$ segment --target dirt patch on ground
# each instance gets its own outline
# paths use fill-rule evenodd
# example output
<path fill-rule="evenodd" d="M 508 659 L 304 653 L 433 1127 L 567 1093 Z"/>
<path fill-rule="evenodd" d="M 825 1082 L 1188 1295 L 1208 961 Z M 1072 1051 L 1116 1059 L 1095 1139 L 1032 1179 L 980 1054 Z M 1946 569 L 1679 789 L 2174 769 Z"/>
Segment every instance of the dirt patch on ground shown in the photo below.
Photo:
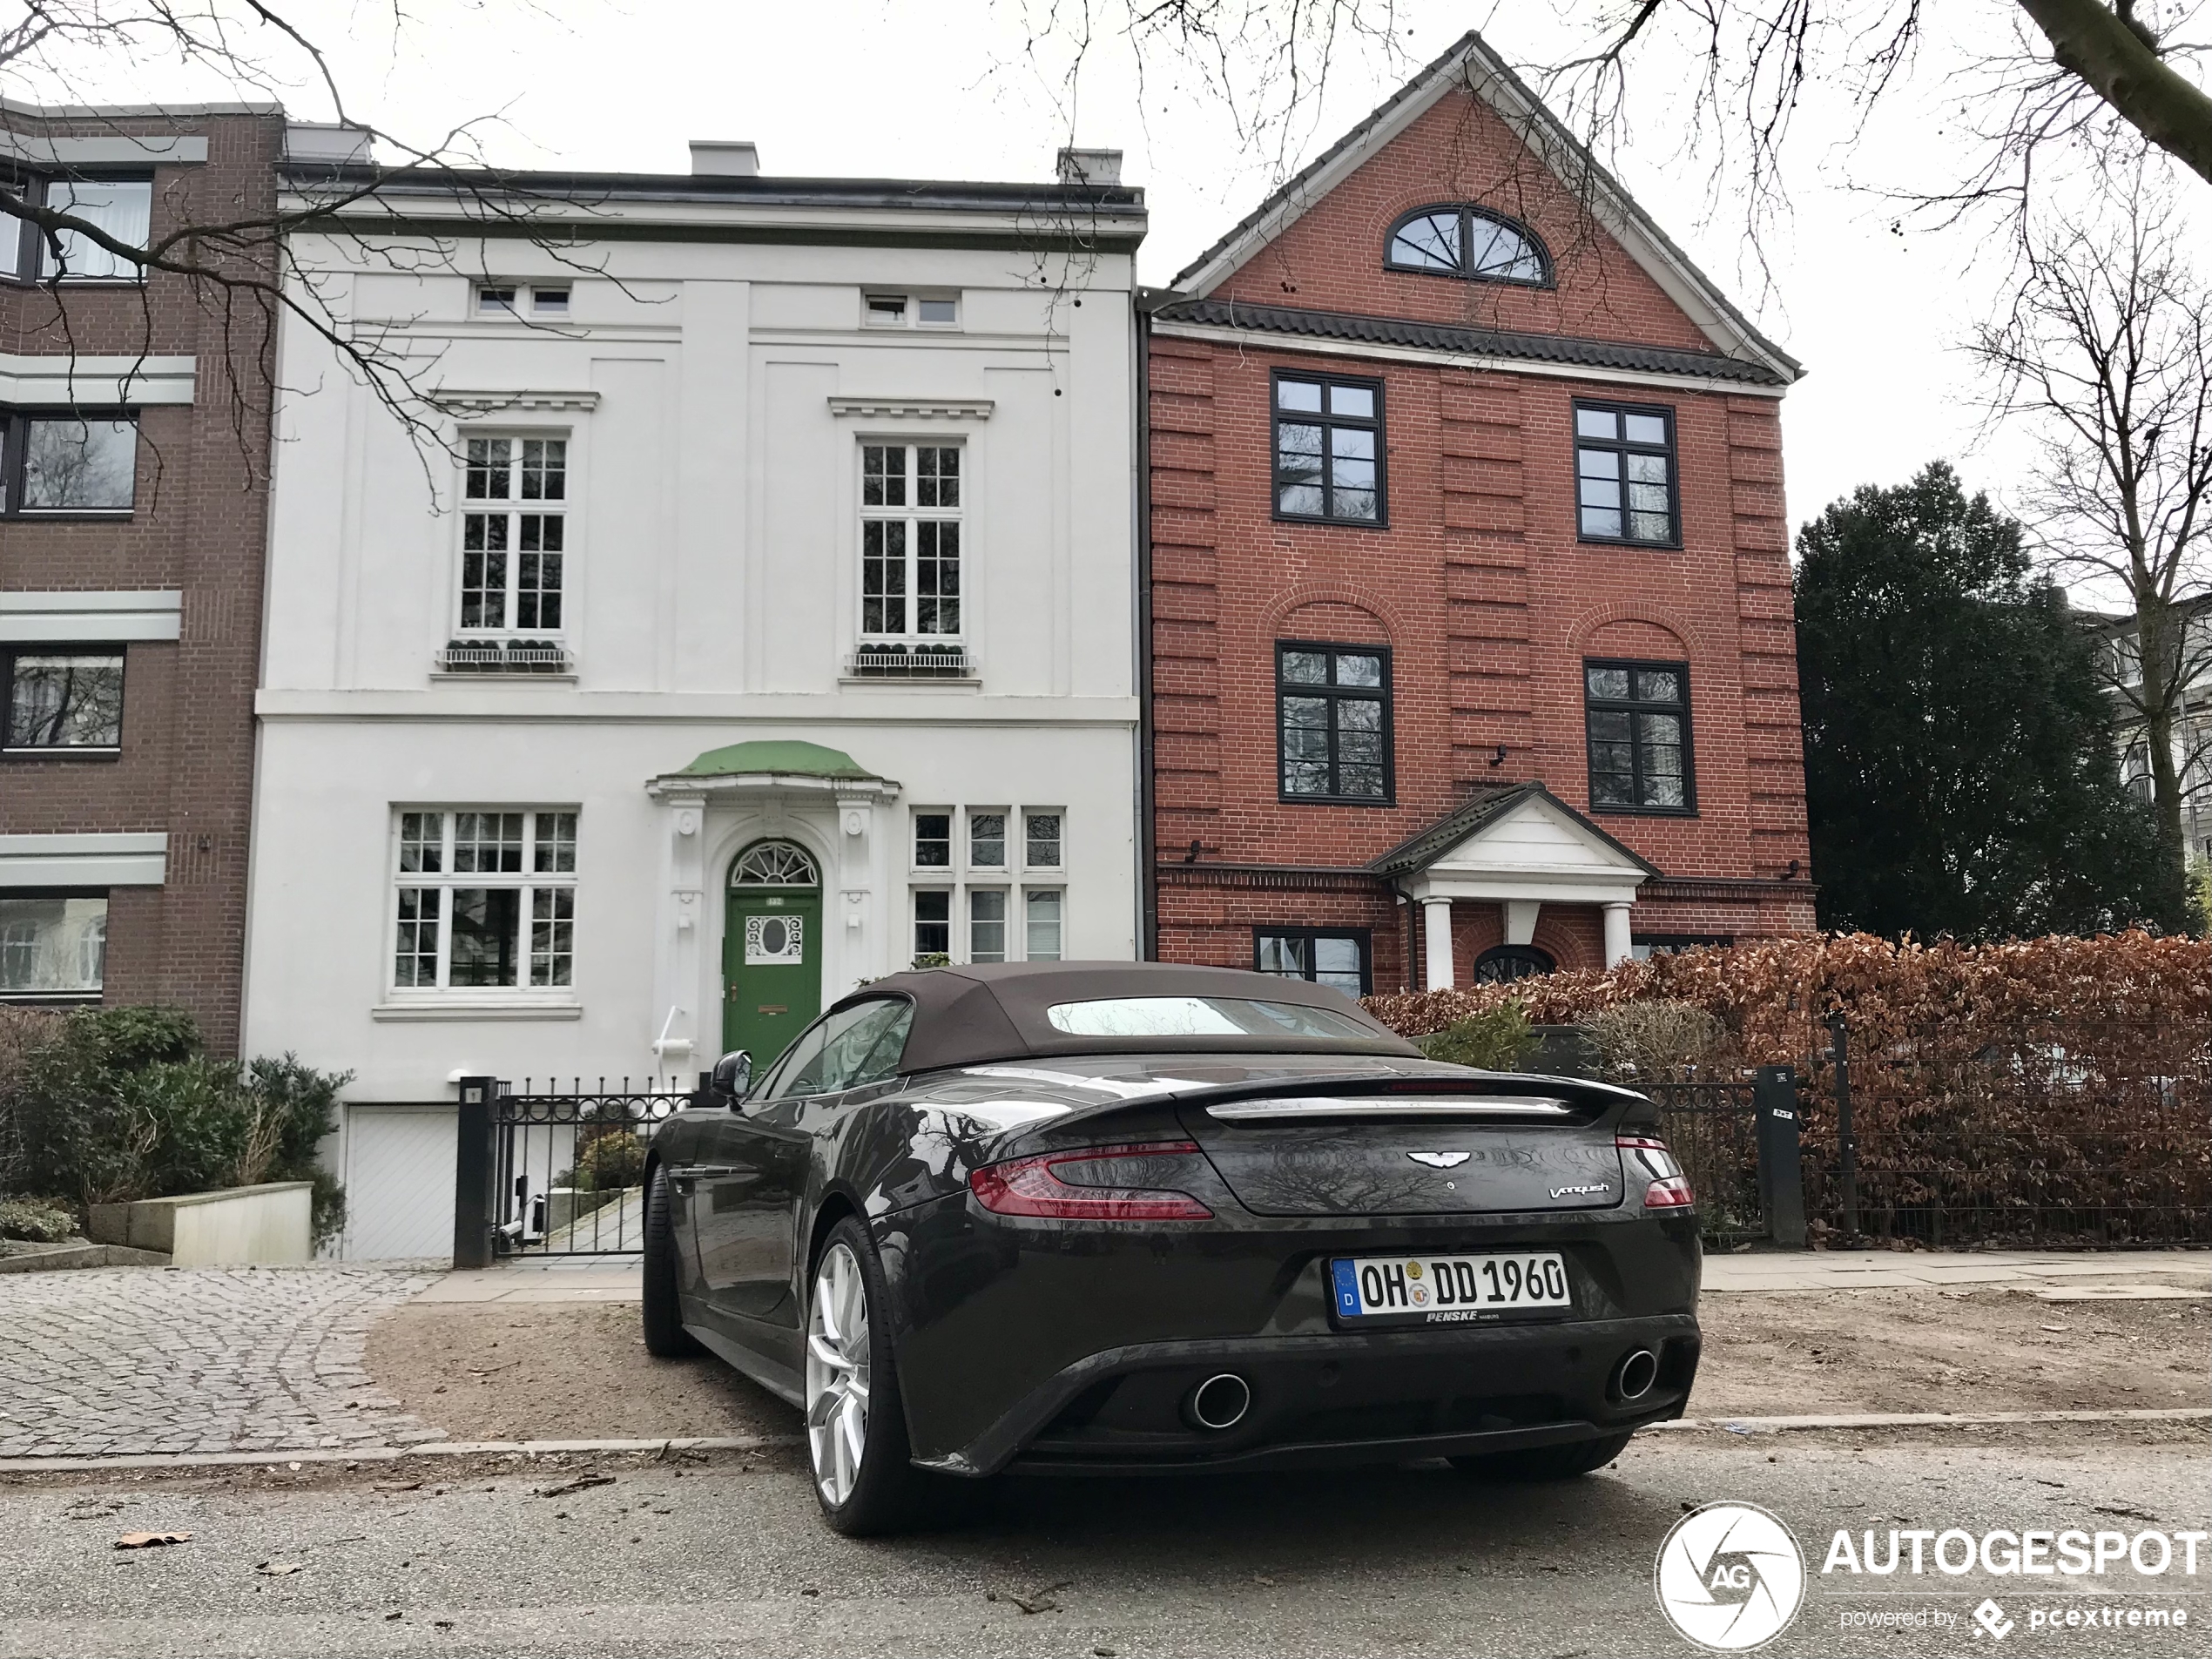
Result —
<path fill-rule="evenodd" d="M 393 1310 L 370 1328 L 365 1365 L 380 1390 L 455 1440 L 604 1439 L 793 1433 L 799 1428 L 796 1412 L 710 1355 L 678 1360 L 656 1359 L 644 1350 L 635 1304 L 413 1304 Z"/>
<path fill-rule="evenodd" d="M 1713 1294 L 1700 1303 L 1704 1354 L 1689 1411 L 1697 1416 L 2197 1407 L 2212 1406 L 2207 1379 L 2208 1341 L 2212 1341 L 2212 1305 L 2202 1301 L 2049 1303 L 2013 1290 L 1932 1291 L 1924 1289 Z"/>
<path fill-rule="evenodd" d="M 1700 1306 L 1705 1352 L 1689 1413 L 1699 1417 L 2205 1406 L 2212 1404 L 2206 1372 L 2212 1305 L 2202 1302 L 2050 1304 L 2013 1291 L 1865 1291 L 1711 1294 Z M 383 1315 L 368 1337 L 367 1367 L 380 1389 L 457 1440 L 788 1434 L 798 1430 L 797 1413 L 714 1358 L 656 1360 L 643 1348 L 636 1305 L 415 1304 Z"/>

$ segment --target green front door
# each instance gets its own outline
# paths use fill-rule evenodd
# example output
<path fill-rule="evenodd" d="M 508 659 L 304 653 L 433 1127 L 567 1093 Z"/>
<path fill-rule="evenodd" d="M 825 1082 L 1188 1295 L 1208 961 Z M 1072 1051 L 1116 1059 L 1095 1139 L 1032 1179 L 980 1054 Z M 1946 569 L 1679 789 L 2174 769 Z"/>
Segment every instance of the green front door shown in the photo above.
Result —
<path fill-rule="evenodd" d="M 765 1071 L 792 1040 L 818 1015 L 820 1000 L 822 908 L 819 888 L 772 888 L 734 885 L 729 889 L 724 950 L 723 1051 L 744 1049 L 752 1054 L 756 1076 Z"/>

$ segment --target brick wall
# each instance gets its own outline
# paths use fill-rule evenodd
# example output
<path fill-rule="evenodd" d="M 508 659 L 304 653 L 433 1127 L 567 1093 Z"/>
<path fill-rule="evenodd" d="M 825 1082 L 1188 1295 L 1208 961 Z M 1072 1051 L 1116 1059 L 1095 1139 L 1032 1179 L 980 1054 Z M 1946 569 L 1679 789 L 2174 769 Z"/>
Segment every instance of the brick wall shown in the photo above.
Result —
<path fill-rule="evenodd" d="M 1576 808 L 1588 810 L 1581 662 L 1591 655 L 1654 658 L 1689 664 L 1696 816 L 1594 815 L 1603 828 L 1666 872 L 1631 915 L 1637 933 L 1763 934 L 1812 925 L 1777 405 L 1771 397 L 1271 349 L 1264 334 L 1231 346 L 1156 332 L 1150 348 L 1156 827 L 1160 853 L 1159 954 L 1248 966 L 1254 922 L 1372 927 L 1379 988 L 1420 971 L 1406 947 L 1405 911 L 1388 893 L 1298 892 L 1201 874 L 1206 866 L 1357 867 L 1453 809 L 1472 785 L 1537 779 Z M 1446 98 L 1225 281 L 1216 294 L 1276 305 L 1547 332 L 1710 352 L 1714 346 L 1480 105 L 1462 93 Z M 1278 800 L 1274 644 L 1284 637 L 1389 644 L 1393 653 L 1396 795 L 1390 806 L 1286 804 Z M 1271 516 L 1271 374 L 1277 368 L 1380 379 L 1385 388 L 1388 529 L 1278 523 Z M 1581 396 L 1674 408 L 1683 536 L 1679 551 L 1581 544 L 1575 516 L 1572 403 Z M 1553 251 L 1559 286 L 1545 292 L 1383 271 L 1387 227 L 1408 208 L 1458 199 L 1501 206 L 1535 227 Z M 1568 967 L 1602 964 L 1597 913 L 1546 909 L 1534 941 Z M 1460 906 L 1453 954 L 1461 971 L 1502 933 L 1495 906 Z M 1200 864 L 1165 873 L 1197 840 Z"/>
<path fill-rule="evenodd" d="M 0 350 L 19 354 L 189 355 L 197 360 L 195 404 L 142 410 L 136 502 L 129 521 L 48 522 L 0 518 L 0 590 L 182 590 L 182 638 L 127 645 L 123 753 L 117 759 L 0 759 L 0 833 L 164 830 L 169 837 L 166 886 L 112 892 L 105 999 L 116 1003 L 168 1002 L 194 1012 L 212 1047 L 227 1053 L 236 1046 L 241 977 L 269 438 L 268 326 L 257 303 L 244 296 L 227 307 L 214 292 L 158 272 L 143 286 L 40 287 L 0 283 Z M 241 113 L 165 122 L 106 118 L 80 126 L 10 116 L 12 130 L 104 137 L 177 132 L 206 137 L 207 163 L 154 169 L 153 236 L 179 226 L 273 212 L 282 118 Z"/>

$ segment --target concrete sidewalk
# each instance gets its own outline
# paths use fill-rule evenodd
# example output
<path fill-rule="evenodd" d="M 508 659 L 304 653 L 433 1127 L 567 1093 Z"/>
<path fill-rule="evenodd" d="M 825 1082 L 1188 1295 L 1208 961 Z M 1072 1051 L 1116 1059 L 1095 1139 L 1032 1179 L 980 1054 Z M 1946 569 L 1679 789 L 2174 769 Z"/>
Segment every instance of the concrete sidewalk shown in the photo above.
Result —
<path fill-rule="evenodd" d="M 1705 1258 L 1703 1288 L 1709 1293 L 1998 1286 L 2019 1289 L 2051 1300 L 2212 1298 L 2212 1250 L 2095 1252 L 1771 1251 L 1710 1254 Z M 636 1259 L 572 1258 L 558 1263 L 504 1264 L 487 1270 L 447 1272 L 413 1298 L 421 1303 L 548 1303 L 636 1302 L 640 1297 L 640 1273 Z"/>
<path fill-rule="evenodd" d="M 1710 1293 L 1993 1286 L 2022 1290 L 2052 1300 L 2188 1298 L 2212 1297 L 2212 1250 L 2130 1251 L 1757 1251 L 1706 1255 L 1703 1288 Z"/>
<path fill-rule="evenodd" d="M 504 1263 L 489 1269 L 446 1272 L 412 1299 L 419 1303 L 475 1304 L 570 1303 L 636 1303 L 641 1298 L 641 1269 L 637 1258 L 576 1258 L 556 1262 Z"/>

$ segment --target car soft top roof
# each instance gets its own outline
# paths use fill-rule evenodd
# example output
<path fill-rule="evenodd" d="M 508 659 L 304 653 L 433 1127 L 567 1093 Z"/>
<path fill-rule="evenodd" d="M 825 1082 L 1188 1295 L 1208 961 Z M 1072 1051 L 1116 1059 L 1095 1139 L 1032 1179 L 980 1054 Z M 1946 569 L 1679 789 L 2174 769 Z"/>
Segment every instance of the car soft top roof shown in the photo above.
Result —
<path fill-rule="evenodd" d="M 917 1012 L 902 1055 L 900 1071 L 908 1073 L 1026 1058 L 1130 1053 L 1366 1054 L 1418 1057 L 1420 1051 L 1334 988 L 1298 980 L 1233 969 L 1142 962 L 1069 961 L 958 966 L 899 974 L 875 981 L 833 1006 L 840 1008 L 893 994 L 912 999 Z M 1239 998 L 1327 1009 L 1372 1031 L 1372 1037 L 1318 1038 L 1289 1035 L 1096 1036 L 1065 1033 L 1050 1024 L 1047 1011 L 1055 1005 L 1104 999 L 1185 995 Z"/>

